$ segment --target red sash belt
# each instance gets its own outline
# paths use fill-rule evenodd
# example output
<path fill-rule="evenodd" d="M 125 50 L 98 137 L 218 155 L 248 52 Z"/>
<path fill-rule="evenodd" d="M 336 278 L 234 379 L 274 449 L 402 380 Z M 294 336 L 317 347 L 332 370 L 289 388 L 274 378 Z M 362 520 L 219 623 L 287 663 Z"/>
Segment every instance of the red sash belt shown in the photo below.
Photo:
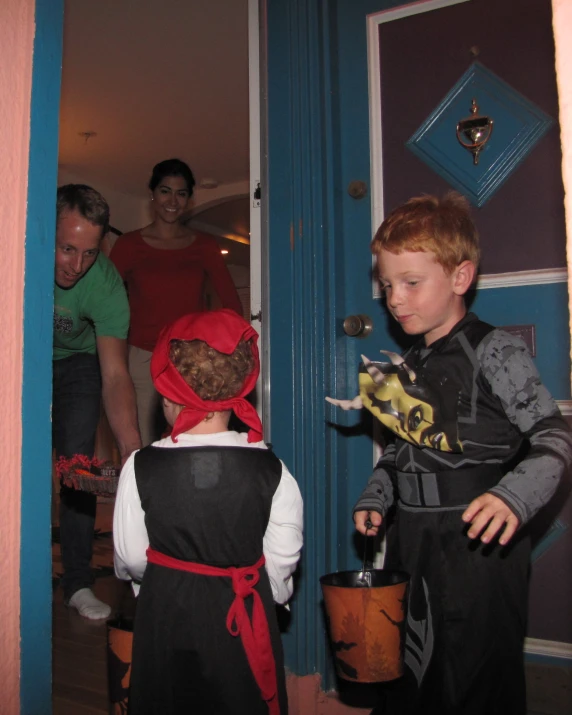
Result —
<path fill-rule="evenodd" d="M 263 699 L 267 702 L 270 715 L 280 715 L 277 693 L 276 669 L 266 614 L 260 595 L 254 588 L 259 580 L 259 569 L 264 566 L 265 560 L 264 555 L 252 566 L 238 568 L 234 567 L 222 568 L 176 559 L 148 547 L 147 552 L 148 562 L 169 568 L 204 575 L 231 578 L 235 598 L 227 614 L 226 625 L 231 635 L 236 636 L 240 635 L 247 659 Z M 252 624 L 249 618 L 244 601 L 249 596 L 253 596 Z"/>

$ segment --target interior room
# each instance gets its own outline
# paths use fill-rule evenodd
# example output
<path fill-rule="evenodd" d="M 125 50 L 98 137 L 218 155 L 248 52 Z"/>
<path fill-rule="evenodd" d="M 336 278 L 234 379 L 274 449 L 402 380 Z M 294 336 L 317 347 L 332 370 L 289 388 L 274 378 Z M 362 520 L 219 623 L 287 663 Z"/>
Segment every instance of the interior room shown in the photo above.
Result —
<path fill-rule="evenodd" d="M 110 228 L 102 247 L 108 255 L 118 236 L 148 224 L 151 219 L 149 182 L 152 166 L 165 159 L 178 158 L 188 163 L 197 183 L 187 215 L 180 222 L 216 240 L 239 294 L 245 319 L 250 320 L 250 243 L 248 18 L 248 0 L 225 0 L 216 3 L 167 1 L 160 4 L 146 0 L 126 3 L 67 0 L 64 7 L 63 60 L 57 185 L 72 183 L 92 185 L 106 198 L 110 207 Z M 59 541 L 59 480 L 54 471 L 52 518 L 54 609 L 53 654 L 53 706 L 55 714 L 109 712 L 105 624 L 85 622 L 73 609 L 64 608 L 60 582 L 62 568 Z M 114 497 L 101 494 L 98 498 L 93 562 L 96 596 L 113 605 L 114 613 L 132 617 L 134 599 L 130 588 L 113 577 L 111 532 Z M 96 458 L 118 465 L 120 458 L 103 409 L 96 441 Z M 206 284 L 204 307 L 215 308 L 221 304 L 213 286 Z"/>
<path fill-rule="evenodd" d="M 247 290 L 249 282 L 249 137 L 248 2 L 167 2 L 160 7 L 151 2 L 98 4 L 87 0 L 65 3 L 64 48 L 59 133 L 58 184 L 83 183 L 94 186 L 107 198 L 111 211 L 110 246 L 117 232 L 125 233 L 150 223 L 150 193 L 147 187 L 153 165 L 174 156 L 188 162 L 196 182 L 188 217 L 189 224 L 217 239 L 240 290 Z"/>

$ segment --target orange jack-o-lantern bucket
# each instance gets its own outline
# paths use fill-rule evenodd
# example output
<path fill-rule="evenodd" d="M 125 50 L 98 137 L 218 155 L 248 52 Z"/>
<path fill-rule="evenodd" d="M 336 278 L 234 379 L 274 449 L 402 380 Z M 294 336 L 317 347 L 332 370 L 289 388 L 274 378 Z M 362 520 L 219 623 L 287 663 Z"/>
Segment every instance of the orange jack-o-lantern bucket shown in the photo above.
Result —
<path fill-rule="evenodd" d="M 131 669 L 133 632 L 133 620 L 124 618 L 107 621 L 107 654 L 108 676 L 108 687 L 110 706 L 110 715 L 125 715 L 128 711 L 128 699 Z"/>
<path fill-rule="evenodd" d="M 353 682 L 369 683 L 393 680 L 403 675 L 403 662 L 409 576 L 404 572 L 384 570 L 343 571 L 326 575 L 320 579 L 324 599 L 336 669 L 340 677 Z"/>

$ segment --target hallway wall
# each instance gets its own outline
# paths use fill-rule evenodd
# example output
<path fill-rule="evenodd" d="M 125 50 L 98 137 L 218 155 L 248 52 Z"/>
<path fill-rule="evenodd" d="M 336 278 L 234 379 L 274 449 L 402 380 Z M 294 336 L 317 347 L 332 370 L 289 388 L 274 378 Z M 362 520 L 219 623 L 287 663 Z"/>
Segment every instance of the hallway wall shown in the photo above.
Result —
<path fill-rule="evenodd" d="M 30 106 L 34 25 L 34 0 L 3 0 L 0 13 L 0 140 L 4 155 L 0 164 L 0 219 L 4 240 L 0 242 L 0 261 L 3 266 L 3 308 L 0 314 L 0 372 L 3 378 L 0 384 L 0 424 L 2 436 L 0 443 L 0 463 L 2 467 L 2 497 L 0 501 L 0 545 L 2 578 L 0 582 L 0 621 L 3 633 L 3 646 L 0 652 L 0 681 L 2 685 L 1 713 L 17 713 L 20 660 L 20 591 L 19 582 L 20 548 L 21 418 L 23 284 L 29 142 L 30 136 Z"/>

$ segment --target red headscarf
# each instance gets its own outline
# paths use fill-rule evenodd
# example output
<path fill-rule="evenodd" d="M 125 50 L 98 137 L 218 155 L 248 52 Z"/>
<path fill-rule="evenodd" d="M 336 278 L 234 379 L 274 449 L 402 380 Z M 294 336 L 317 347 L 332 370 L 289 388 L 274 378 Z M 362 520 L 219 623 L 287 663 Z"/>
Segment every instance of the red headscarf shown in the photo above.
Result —
<path fill-rule="evenodd" d="M 260 369 L 257 344 L 258 334 L 243 318 L 229 308 L 219 310 L 185 315 L 163 329 L 153 352 L 151 363 L 151 373 L 155 387 L 160 394 L 176 403 L 184 406 L 173 425 L 171 436 L 174 441 L 179 434 L 192 428 L 201 422 L 210 412 L 232 410 L 247 425 L 251 428 L 248 434 L 248 442 L 262 441 L 262 426 L 255 408 L 244 398 L 254 389 Z M 255 363 L 253 371 L 246 379 L 242 390 L 232 398 L 219 401 L 201 399 L 186 382 L 170 360 L 170 342 L 177 339 L 184 340 L 201 340 L 219 352 L 230 355 L 235 351 L 241 339 L 250 342 Z"/>

